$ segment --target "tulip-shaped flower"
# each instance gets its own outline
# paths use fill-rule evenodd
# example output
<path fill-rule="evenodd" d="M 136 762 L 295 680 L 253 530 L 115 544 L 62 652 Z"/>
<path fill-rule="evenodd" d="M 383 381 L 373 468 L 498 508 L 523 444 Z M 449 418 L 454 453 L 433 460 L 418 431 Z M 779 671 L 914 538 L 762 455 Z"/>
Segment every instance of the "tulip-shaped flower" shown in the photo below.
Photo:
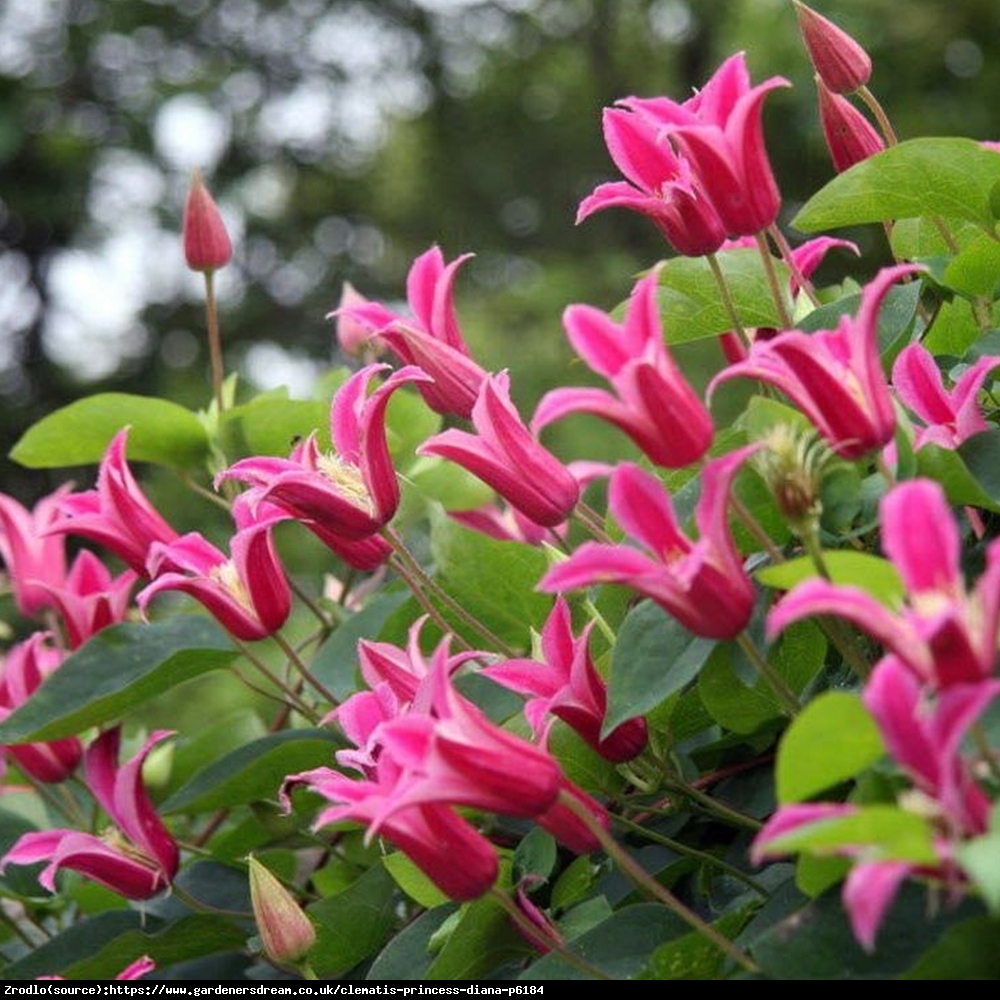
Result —
<path fill-rule="evenodd" d="M 179 851 L 176 843 L 156 812 L 143 784 L 142 767 L 152 748 L 170 734 L 163 731 L 154 732 L 136 755 L 124 765 L 119 766 L 120 729 L 114 728 L 103 733 L 86 749 L 84 760 L 86 785 L 116 826 L 101 836 L 65 829 L 23 834 L 0 862 L 0 870 L 10 864 L 26 865 L 48 860 L 38 879 L 41 885 L 55 892 L 55 875 L 62 868 L 72 869 L 131 900 L 146 900 L 169 886 L 179 868 Z"/>
<path fill-rule="evenodd" d="M 828 89 L 835 94 L 849 94 L 866 85 L 871 77 L 872 63 L 868 54 L 857 41 L 831 21 L 797 0 L 793 0 L 802 37 L 817 75 Z"/>
<path fill-rule="evenodd" d="M 195 171 L 186 200 L 183 217 L 183 245 L 186 263 L 194 271 L 210 272 L 224 266 L 231 260 L 233 252 L 232 244 L 223 220 L 215 202 L 200 176 L 200 172 Z"/>
<path fill-rule="evenodd" d="M 840 173 L 883 150 L 886 146 L 883 138 L 865 116 L 846 98 L 827 89 L 821 79 L 817 78 L 820 118 L 826 142 L 835 170 Z"/>
<path fill-rule="evenodd" d="M 549 570 L 538 584 L 541 591 L 563 592 L 602 583 L 624 584 L 656 602 L 693 634 L 714 639 L 733 639 L 748 623 L 754 606 L 754 590 L 729 531 L 727 513 L 731 484 L 743 460 L 759 447 L 753 444 L 708 462 L 703 473 L 702 491 L 695 514 L 699 537 L 694 542 L 681 531 L 669 495 L 656 477 L 630 462 L 619 465 L 610 477 L 608 508 L 628 535 L 640 543 L 645 551 L 630 546 L 588 542 Z"/>
<path fill-rule="evenodd" d="M 67 516 L 50 528 L 50 532 L 59 532 L 81 536 L 96 542 L 122 558 L 133 571 L 145 577 L 147 555 L 153 542 L 168 544 L 177 538 L 178 534 L 155 509 L 136 482 L 126 461 L 128 428 L 116 434 L 108 446 L 99 468 L 96 489 L 66 496 L 59 503 L 60 510 Z"/>
<path fill-rule="evenodd" d="M 62 587 L 66 573 L 65 539 L 51 533 L 51 529 L 62 520 L 60 505 L 71 487 L 67 485 L 44 497 L 30 511 L 8 494 L 0 494 L 0 556 L 3 560 L 17 607 L 21 614 L 31 617 L 52 604 L 51 588 Z"/>
<path fill-rule="evenodd" d="M 896 428 L 896 417 L 891 394 L 881 366 L 877 334 L 878 311 L 885 296 L 896 280 L 920 269 L 906 265 L 884 268 L 863 291 L 857 317 L 842 316 L 836 329 L 811 332 L 788 330 L 768 340 L 754 342 L 745 361 L 739 362 L 720 372 L 708 386 L 709 396 L 721 382 L 734 377 L 752 377 L 778 388 L 805 413 L 837 454 L 846 459 L 857 459 L 890 442 Z"/>
<path fill-rule="evenodd" d="M 416 450 L 422 455 L 436 455 L 455 462 L 492 487 L 509 503 L 537 524 L 552 528 L 564 522 L 579 499 L 580 487 L 572 472 L 539 443 L 536 436 L 525 426 L 510 398 L 508 373 L 502 372 L 489 377 L 483 385 L 471 415 L 476 434 L 452 428 L 432 437 Z"/>
<path fill-rule="evenodd" d="M 925 683 L 940 690 L 956 683 L 978 682 L 992 675 L 997 659 L 998 625 L 1000 621 L 1000 539 L 987 548 L 986 569 L 971 592 L 967 591 L 961 569 L 961 536 L 940 484 L 922 478 L 900 484 L 883 498 L 880 509 L 884 550 L 898 570 L 907 591 L 907 602 L 896 613 L 861 588 L 834 584 L 818 579 L 807 580 L 785 595 L 768 616 L 768 630 L 773 636 L 798 619 L 814 615 L 833 615 L 847 619 L 895 653 Z"/>
<path fill-rule="evenodd" d="M 283 625 L 291 611 L 291 591 L 273 543 L 272 527 L 286 515 L 254 512 L 247 504 L 236 502 L 232 508 L 237 530 L 231 541 L 231 559 L 197 532 L 188 533 L 169 545 L 155 543 L 151 549 L 149 563 L 152 580 L 137 596 L 137 603 L 144 613 L 152 598 L 163 591 L 176 590 L 187 594 L 200 602 L 236 639 L 255 641 L 271 635 Z"/>
<path fill-rule="evenodd" d="M 665 98 L 631 98 L 625 103 L 631 110 L 646 117 L 663 131 L 690 163 L 698 189 L 708 197 L 727 235 L 733 237 L 757 234 L 775 223 L 782 202 L 764 144 L 762 116 L 764 98 L 775 88 L 790 85 L 783 77 L 773 77 L 751 88 L 744 53 L 737 53 L 725 61 L 707 83 L 693 97 L 682 103 Z"/>
<path fill-rule="evenodd" d="M 76 649 L 102 629 L 125 619 L 130 605 L 132 589 L 139 576 L 130 569 L 114 577 L 102 561 L 90 550 L 81 550 L 75 558 L 62 586 L 50 588 L 53 603 L 59 612 L 66 631 L 66 641 L 71 649 Z"/>
<path fill-rule="evenodd" d="M 714 427 L 708 411 L 677 365 L 665 344 L 657 303 L 658 272 L 654 270 L 635 285 L 623 324 L 605 313 L 587 305 L 571 305 L 564 314 L 564 324 L 569 340 L 579 356 L 595 371 L 610 382 L 614 393 L 594 388 L 559 388 L 549 392 L 541 399 L 531 423 L 536 433 L 550 423 L 572 412 L 591 413 L 617 426 L 629 436 L 655 464 L 672 468 L 684 467 L 700 459 L 710 447 Z"/>
<path fill-rule="evenodd" d="M 990 800 L 973 776 L 971 765 L 961 756 L 962 743 L 969 730 L 1000 693 L 1000 682 L 993 680 L 950 687 L 931 699 L 911 670 L 891 653 L 878 663 L 865 688 L 864 701 L 881 732 L 888 753 L 913 782 L 913 788 L 900 796 L 900 806 L 914 809 L 932 825 L 933 845 L 939 861 L 922 864 L 890 857 L 873 857 L 871 845 L 842 845 L 837 852 L 857 860 L 844 884 L 843 898 L 856 938 L 869 951 L 873 950 L 878 929 L 902 882 L 910 875 L 929 876 L 955 889 L 964 879 L 954 860 L 954 847 L 965 839 L 983 835 L 989 827 Z M 752 855 L 756 860 L 785 853 L 781 845 L 782 838 L 818 823 L 852 815 L 857 807 L 839 803 L 797 803 L 781 807 L 753 840 Z"/>
<path fill-rule="evenodd" d="M 501 685 L 519 693 L 531 696 L 525 706 L 525 715 L 536 737 L 543 736 L 549 727 L 550 717 L 557 717 L 574 729 L 586 742 L 605 758 L 617 763 L 632 759 L 645 748 L 647 740 L 645 719 L 638 717 L 625 721 L 603 737 L 602 729 L 607 709 L 607 688 L 589 653 L 589 639 L 594 623 L 590 623 L 578 638 L 573 636 L 568 604 L 560 596 L 541 631 L 541 659 L 510 659 L 485 668 L 482 673 Z"/>
<path fill-rule="evenodd" d="M 671 246 L 684 256 L 701 256 L 715 252 L 725 239 L 725 230 L 712 204 L 696 186 L 689 163 L 670 146 L 656 121 L 630 110 L 630 100 L 624 100 L 619 107 L 604 109 L 603 129 L 606 146 L 614 162 L 626 180 L 603 183 L 580 203 L 576 220 L 578 224 L 594 213 L 608 208 L 619 207 L 630 209 L 651 219 Z"/>
<path fill-rule="evenodd" d="M 966 369 L 949 392 L 944 388 L 941 372 L 930 352 L 921 343 L 914 343 L 903 349 L 897 357 L 892 373 L 892 385 L 900 401 L 923 421 L 925 426 L 917 429 L 914 444 L 916 450 L 929 442 L 948 449 L 956 448 L 971 436 L 989 429 L 978 400 L 979 393 L 991 373 L 1000 366 L 1000 356 L 985 356 Z"/>
<path fill-rule="evenodd" d="M 348 303 L 335 313 L 366 324 L 381 344 L 388 347 L 404 365 L 416 365 L 431 377 L 417 386 L 429 407 L 441 414 L 468 417 L 487 373 L 472 359 L 459 327 L 453 299 L 453 288 L 458 268 L 473 255 L 463 255 L 446 265 L 440 249 L 433 247 L 414 261 L 407 278 L 407 296 L 413 318 L 402 316 L 375 302 Z"/>
<path fill-rule="evenodd" d="M 15 645 L 4 654 L 0 682 L 0 721 L 5 719 L 30 698 L 46 678 L 62 664 L 65 654 L 50 644 L 48 632 L 36 632 L 27 639 Z M 7 745 L 3 748 L 24 772 L 41 782 L 52 783 L 63 781 L 76 769 L 83 751 L 82 743 L 75 737 L 65 737 L 54 741 Z"/>
<path fill-rule="evenodd" d="M 235 463 L 217 476 L 216 485 L 226 480 L 240 480 L 254 488 L 252 495 L 254 505 L 265 500 L 321 531 L 348 541 L 366 539 L 382 529 L 393 517 L 400 501 L 400 490 L 387 439 L 386 410 L 393 393 L 405 383 L 427 381 L 429 377 L 419 369 L 410 366 L 394 372 L 368 396 L 369 385 L 374 376 L 390 366 L 376 363 L 356 372 L 336 393 L 331 408 L 330 431 L 335 451 L 328 453 L 321 451 L 314 433 L 296 447 L 288 459 L 266 456 L 247 458 Z"/>

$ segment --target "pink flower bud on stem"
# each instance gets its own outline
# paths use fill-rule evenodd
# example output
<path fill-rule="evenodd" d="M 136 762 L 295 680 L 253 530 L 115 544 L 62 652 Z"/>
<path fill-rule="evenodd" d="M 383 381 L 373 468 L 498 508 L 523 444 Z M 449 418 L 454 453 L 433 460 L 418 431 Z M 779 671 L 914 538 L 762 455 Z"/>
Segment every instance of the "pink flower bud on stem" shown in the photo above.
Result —
<path fill-rule="evenodd" d="M 251 855 L 248 859 L 250 895 L 254 916 L 265 952 L 269 959 L 280 966 L 294 966 L 301 962 L 316 941 L 316 932 L 311 922 L 292 895 L 268 868 Z"/>
<path fill-rule="evenodd" d="M 216 203 L 202 181 L 200 173 L 195 170 L 185 205 L 183 221 L 183 244 L 185 257 L 188 267 L 204 274 L 206 294 L 206 313 L 214 398 L 219 412 L 223 410 L 223 362 L 213 278 L 215 270 L 226 265 L 232 258 L 233 250 L 231 241 Z"/>
<path fill-rule="evenodd" d="M 838 94 L 849 94 L 865 86 L 871 77 L 872 63 L 867 53 L 858 42 L 835 24 L 798 0 L 793 0 L 802 37 L 815 70 L 829 90 Z"/>

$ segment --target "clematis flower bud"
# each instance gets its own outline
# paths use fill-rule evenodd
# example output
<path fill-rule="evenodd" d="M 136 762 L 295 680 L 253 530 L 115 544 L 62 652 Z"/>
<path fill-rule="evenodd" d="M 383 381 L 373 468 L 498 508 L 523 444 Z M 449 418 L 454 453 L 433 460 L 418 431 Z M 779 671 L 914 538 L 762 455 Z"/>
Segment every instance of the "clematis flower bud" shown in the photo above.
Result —
<path fill-rule="evenodd" d="M 832 22 L 804 4 L 794 0 L 801 33 L 811 61 L 818 75 L 829 90 L 837 94 L 849 94 L 868 83 L 872 70 L 872 62 L 865 50 L 848 34 Z"/>
<path fill-rule="evenodd" d="M 885 146 L 883 139 L 861 111 L 846 98 L 826 87 L 821 78 L 817 75 L 816 80 L 818 91 L 820 116 L 824 134 L 834 167 L 839 174 L 858 163 L 883 150 Z"/>
<path fill-rule="evenodd" d="M 183 220 L 183 245 L 186 262 L 189 268 L 195 271 L 213 271 L 224 266 L 232 259 L 233 249 L 231 241 L 216 203 L 202 181 L 200 172 L 195 171 L 185 205 Z"/>
<path fill-rule="evenodd" d="M 316 932 L 311 922 L 292 895 L 268 868 L 251 855 L 248 859 L 249 871 L 249 883 L 252 908 L 265 953 L 277 965 L 294 965 L 304 958 L 316 940 Z"/>

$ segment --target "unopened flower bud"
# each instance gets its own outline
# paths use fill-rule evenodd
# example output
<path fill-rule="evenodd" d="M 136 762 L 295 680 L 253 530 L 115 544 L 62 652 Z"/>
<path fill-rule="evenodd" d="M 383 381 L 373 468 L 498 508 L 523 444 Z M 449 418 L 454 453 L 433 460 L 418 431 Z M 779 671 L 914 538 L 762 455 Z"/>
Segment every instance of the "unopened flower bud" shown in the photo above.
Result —
<path fill-rule="evenodd" d="M 233 247 L 220 212 L 213 198 L 201 179 L 200 172 L 195 171 L 185 205 L 183 221 L 183 244 L 186 263 L 194 271 L 212 271 L 225 266 L 233 257 Z"/>
<path fill-rule="evenodd" d="M 251 855 L 248 860 L 250 893 L 253 912 L 265 953 L 277 965 L 293 965 L 302 960 L 316 941 L 315 928 L 292 895 L 268 868 Z"/>
<path fill-rule="evenodd" d="M 877 131 L 864 115 L 846 98 L 828 89 L 817 75 L 816 81 L 818 89 L 820 117 L 828 148 L 836 171 L 840 173 L 884 149 L 885 143 Z"/>
<path fill-rule="evenodd" d="M 848 34 L 832 22 L 804 4 L 795 0 L 795 6 L 802 37 L 816 72 L 831 91 L 838 94 L 849 94 L 867 84 L 872 72 L 871 59 L 863 48 Z"/>

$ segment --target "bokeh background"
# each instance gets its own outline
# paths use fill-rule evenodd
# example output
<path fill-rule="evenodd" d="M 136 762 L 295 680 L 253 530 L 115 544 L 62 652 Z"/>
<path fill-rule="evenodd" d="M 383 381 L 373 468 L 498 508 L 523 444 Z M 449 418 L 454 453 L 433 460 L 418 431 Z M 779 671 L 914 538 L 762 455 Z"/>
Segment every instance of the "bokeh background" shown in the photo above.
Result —
<path fill-rule="evenodd" d="M 601 108 L 626 95 L 686 97 L 733 51 L 746 51 L 754 82 L 782 74 L 794 85 L 768 96 L 765 119 L 768 143 L 785 200 L 784 219 L 833 174 L 815 112 L 815 88 L 789 0 L 0 0 L 0 453 L 40 416 L 86 393 L 110 389 L 164 396 L 196 408 L 210 399 L 199 279 L 184 269 L 178 230 L 192 170 L 201 169 L 223 210 L 237 245 L 236 260 L 218 275 L 227 368 L 239 372 L 248 390 L 287 385 L 293 396 L 309 396 L 320 372 L 339 361 L 329 313 L 347 280 L 367 296 L 398 304 L 413 257 L 437 242 L 449 259 L 469 250 L 477 255 L 461 272 L 456 299 L 466 336 L 487 369 L 511 368 L 517 401 L 531 407 L 543 390 L 575 377 L 559 319 L 565 305 L 582 300 L 608 309 L 626 297 L 635 273 L 669 252 L 646 220 L 613 210 L 574 226 L 575 206 L 597 183 L 616 176 L 600 135 Z M 886 107 L 901 138 L 938 133 L 1000 139 L 1000 5 L 993 0 L 818 0 L 812 5 L 863 41 L 876 63 L 871 88 Z M 64 474 L 22 470 L 5 458 L 0 461 L 0 489 L 28 501 L 52 489 Z M 847 233 L 858 238 L 873 269 L 882 251 L 870 235 Z M 833 255 L 825 268 L 847 267 Z"/>

